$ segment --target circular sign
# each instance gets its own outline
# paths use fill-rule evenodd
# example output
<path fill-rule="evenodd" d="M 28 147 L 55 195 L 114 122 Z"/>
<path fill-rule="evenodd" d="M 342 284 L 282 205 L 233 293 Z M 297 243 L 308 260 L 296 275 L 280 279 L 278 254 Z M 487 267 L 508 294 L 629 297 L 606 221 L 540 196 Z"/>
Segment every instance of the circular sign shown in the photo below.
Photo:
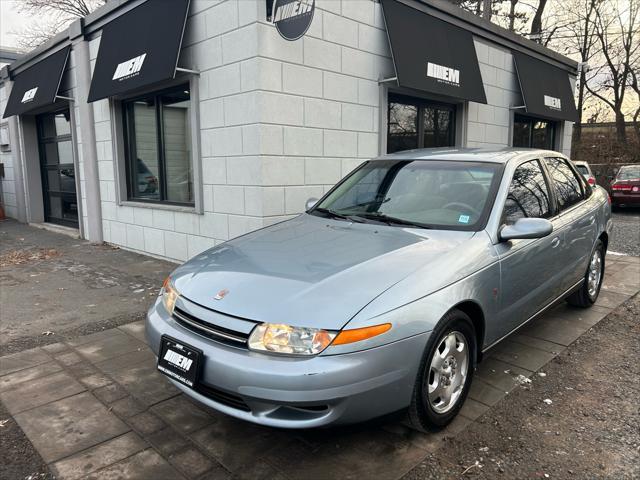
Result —
<path fill-rule="evenodd" d="M 293 41 L 302 37 L 310 27 L 313 18 L 315 7 L 315 0 L 274 0 L 272 19 L 275 26 L 280 35 L 286 40 Z"/>

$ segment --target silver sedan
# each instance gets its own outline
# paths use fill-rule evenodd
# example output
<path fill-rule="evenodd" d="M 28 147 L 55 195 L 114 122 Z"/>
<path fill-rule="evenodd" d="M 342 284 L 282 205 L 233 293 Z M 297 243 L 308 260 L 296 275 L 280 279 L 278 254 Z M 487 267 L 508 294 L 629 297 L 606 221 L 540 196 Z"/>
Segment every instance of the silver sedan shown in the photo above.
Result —
<path fill-rule="evenodd" d="M 534 150 L 431 149 L 402 152 L 364 162 L 318 201 L 311 199 L 304 214 L 216 246 L 177 268 L 164 283 L 161 294 L 147 314 L 147 341 L 158 357 L 158 368 L 188 395 L 210 407 L 248 421 L 277 427 L 304 428 L 362 421 L 401 410 L 418 430 L 435 430 L 454 419 L 469 392 L 475 367 L 488 349 L 557 302 L 565 300 L 577 307 L 589 307 L 597 300 L 603 276 L 611 221 L 609 196 L 601 187 L 591 187 L 568 159 L 557 152 Z"/>

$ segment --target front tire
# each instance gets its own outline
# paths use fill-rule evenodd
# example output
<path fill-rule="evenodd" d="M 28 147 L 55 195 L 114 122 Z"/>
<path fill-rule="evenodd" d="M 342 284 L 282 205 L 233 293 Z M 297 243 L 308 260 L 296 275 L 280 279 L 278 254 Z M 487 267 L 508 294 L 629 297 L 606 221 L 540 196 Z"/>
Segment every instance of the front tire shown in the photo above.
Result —
<path fill-rule="evenodd" d="M 440 430 L 453 420 L 464 403 L 471 386 L 477 350 L 475 330 L 470 318 L 464 312 L 454 309 L 447 313 L 438 324 L 431 335 L 421 362 L 408 412 L 408 421 L 413 428 L 424 432 Z"/>
<path fill-rule="evenodd" d="M 605 268 L 605 250 L 602 241 L 598 239 L 588 265 L 582 285 L 579 289 L 567 298 L 567 301 L 570 305 L 582 308 L 587 308 L 592 306 L 597 300 L 604 276 Z"/>

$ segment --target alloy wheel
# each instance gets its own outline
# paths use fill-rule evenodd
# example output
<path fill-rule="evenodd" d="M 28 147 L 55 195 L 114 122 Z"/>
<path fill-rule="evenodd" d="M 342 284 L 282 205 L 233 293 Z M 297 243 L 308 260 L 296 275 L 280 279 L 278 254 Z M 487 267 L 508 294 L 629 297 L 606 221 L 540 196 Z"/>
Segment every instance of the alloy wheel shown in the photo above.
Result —
<path fill-rule="evenodd" d="M 596 249 L 591 258 L 589 268 L 587 280 L 587 290 L 590 298 L 594 300 L 597 295 L 599 288 L 601 279 L 602 271 L 602 254 L 600 250 Z"/>
<path fill-rule="evenodd" d="M 431 360 L 430 366 L 425 383 L 426 396 L 431 407 L 438 414 L 446 413 L 456 405 L 464 389 L 469 367 L 469 349 L 464 335 L 457 331 L 446 333 L 438 343 Z"/>

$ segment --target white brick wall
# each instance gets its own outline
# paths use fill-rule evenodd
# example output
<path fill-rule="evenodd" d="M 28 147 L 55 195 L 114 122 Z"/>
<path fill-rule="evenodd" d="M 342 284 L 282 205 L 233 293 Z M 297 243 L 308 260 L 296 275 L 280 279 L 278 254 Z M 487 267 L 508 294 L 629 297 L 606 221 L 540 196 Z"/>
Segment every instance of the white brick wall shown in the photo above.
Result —
<path fill-rule="evenodd" d="M 302 213 L 307 197 L 318 197 L 365 158 L 378 155 L 379 78 L 391 75 L 393 71 L 388 44 L 382 21 L 380 4 L 369 0 L 318 0 L 312 24 L 304 37 L 294 43 L 282 40 L 273 26 L 261 19 L 258 30 L 259 60 L 249 61 L 241 68 L 241 84 L 254 86 L 261 89 L 258 105 L 258 121 L 263 129 L 268 126 L 270 132 L 260 137 L 261 190 L 245 191 L 245 209 L 262 216 L 264 226 L 281 219 L 283 215 Z M 257 63 L 269 69 L 270 75 L 259 75 L 259 79 L 245 78 L 245 72 L 254 77 Z"/>
<path fill-rule="evenodd" d="M 490 147 L 509 146 L 511 142 L 510 133 L 510 121 L 512 114 L 510 107 L 522 104 L 522 99 L 513 64 L 512 56 L 509 50 L 486 42 L 475 37 L 474 41 L 487 100 L 487 105 L 469 102 L 466 126 L 466 146 L 486 146 Z"/>

